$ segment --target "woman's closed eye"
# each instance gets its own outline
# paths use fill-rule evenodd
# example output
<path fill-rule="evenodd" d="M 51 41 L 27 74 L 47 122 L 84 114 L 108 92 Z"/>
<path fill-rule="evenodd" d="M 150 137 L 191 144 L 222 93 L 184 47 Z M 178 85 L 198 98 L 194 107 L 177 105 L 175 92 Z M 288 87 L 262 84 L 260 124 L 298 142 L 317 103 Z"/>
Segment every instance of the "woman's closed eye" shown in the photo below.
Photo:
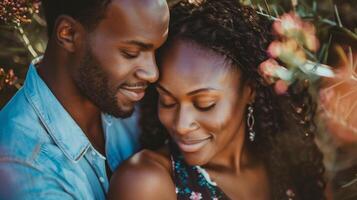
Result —
<path fill-rule="evenodd" d="M 165 108 L 171 108 L 175 106 L 176 104 L 175 100 L 174 100 L 171 98 L 164 95 L 159 95 L 159 105 Z"/>
<path fill-rule="evenodd" d="M 216 103 L 216 101 L 197 101 L 199 102 L 195 102 L 194 105 L 198 110 L 203 111 L 208 111 L 215 107 Z"/>

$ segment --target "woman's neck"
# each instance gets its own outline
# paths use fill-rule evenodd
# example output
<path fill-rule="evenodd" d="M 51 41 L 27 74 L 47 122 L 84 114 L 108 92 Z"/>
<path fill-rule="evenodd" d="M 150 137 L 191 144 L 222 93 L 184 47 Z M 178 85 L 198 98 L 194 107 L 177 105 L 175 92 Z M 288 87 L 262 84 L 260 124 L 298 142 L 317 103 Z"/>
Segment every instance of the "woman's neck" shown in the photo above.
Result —
<path fill-rule="evenodd" d="M 233 138 L 229 142 L 226 147 L 225 147 L 214 156 L 209 163 L 204 166 L 206 169 L 219 170 L 229 171 L 234 173 L 239 174 L 249 165 L 251 159 L 250 158 L 249 153 L 247 149 L 247 145 L 245 143 L 245 127 L 242 121 Z"/>

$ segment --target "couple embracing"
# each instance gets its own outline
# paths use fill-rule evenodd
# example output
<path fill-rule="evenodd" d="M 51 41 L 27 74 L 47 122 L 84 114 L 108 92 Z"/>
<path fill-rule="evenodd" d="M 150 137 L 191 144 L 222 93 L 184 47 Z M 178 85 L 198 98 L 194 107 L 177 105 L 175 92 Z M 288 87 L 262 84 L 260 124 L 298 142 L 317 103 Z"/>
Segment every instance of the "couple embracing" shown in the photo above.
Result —
<path fill-rule="evenodd" d="M 266 48 L 273 39 L 268 21 L 255 13 L 254 9 L 244 6 L 233 0 L 181 1 L 169 8 L 165 0 L 64 0 L 60 1 L 42 0 L 47 22 L 49 39 L 45 54 L 30 65 L 24 86 L 0 112 L 0 172 L 7 175 L 5 181 L 14 191 L 10 198 L 27 199 L 116 199 L 120 200 L 221 199 L 257 200 L 272 199 L 325 199 L 322 157 L 314 142 L 314 130 L 312 120 L 301 125 L 299 117 L 313 116 L 314 110 L 310 106 L 311 99 L 306 89 L 297 90 L 292 87 L 285 95 L 277 96 L 270 85 L 265 82 L 258 69 L 259 64 L 268 58 Z M 291 105 L 305 105 L 301 115 L 297 116 Z"/>

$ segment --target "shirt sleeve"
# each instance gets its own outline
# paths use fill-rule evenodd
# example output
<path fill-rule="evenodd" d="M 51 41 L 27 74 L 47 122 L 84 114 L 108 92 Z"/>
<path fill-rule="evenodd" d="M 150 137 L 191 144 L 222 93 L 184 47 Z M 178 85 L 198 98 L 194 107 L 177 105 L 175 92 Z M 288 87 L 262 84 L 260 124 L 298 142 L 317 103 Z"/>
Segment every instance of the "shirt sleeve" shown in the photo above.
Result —
<path fill-rule="evenodd" d="M 55 176 L 38 169 L 33 165 L 24 161 L 5 159 L 7 158 L 0 158 L 0 178 L 2 183 L 0 185 L 0 199 L 19 200 L 60 200 L 71 200 L 75 199 L 73 195 L 66 191 L 62 181 L 61 181 Z"/>

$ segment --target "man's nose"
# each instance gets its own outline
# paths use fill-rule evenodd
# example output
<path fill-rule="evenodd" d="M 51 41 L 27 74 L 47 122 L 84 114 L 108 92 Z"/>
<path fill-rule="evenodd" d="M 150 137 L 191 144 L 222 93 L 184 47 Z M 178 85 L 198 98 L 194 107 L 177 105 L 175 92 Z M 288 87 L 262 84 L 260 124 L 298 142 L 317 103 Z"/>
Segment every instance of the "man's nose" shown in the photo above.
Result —
<path fill-rule="evenodd" d="M 139 79 L 147 81 L 151 83 L 153 83 L 157 81 L 159 77 L 159 75 L 158 68 L 156 63 L 155 54 L 152 52 L 145 52 L 145 54 L 142 59 L 144 59 L 143 60 L 140 67 L 139 68 L 136 73 L 136 75 Z"/>

